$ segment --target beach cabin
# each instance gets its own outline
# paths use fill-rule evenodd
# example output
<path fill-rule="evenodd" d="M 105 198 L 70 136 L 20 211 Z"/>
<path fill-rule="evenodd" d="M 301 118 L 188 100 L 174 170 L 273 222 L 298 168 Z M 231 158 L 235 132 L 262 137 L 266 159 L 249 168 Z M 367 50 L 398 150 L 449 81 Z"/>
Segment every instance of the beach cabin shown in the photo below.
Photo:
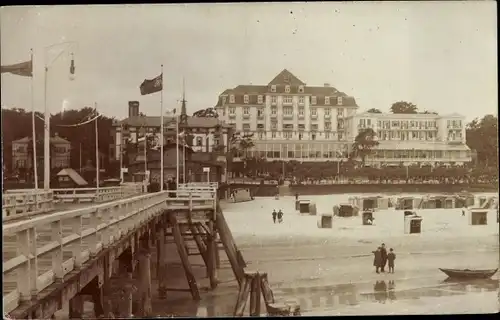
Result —
<path fill-rule="evenodd" d="M 233 203 L 244 202 L 253 200 L 253 197 L 252 197 L 249 189 L 247 188 L 243 189 L 236 189 L 232 190 L 230 197 L 230 199 Z"/>
<path fill-rule="evenodd" d="M 381 198 L 377 196 L 375 197 L 366 197 L 362 198 L 362 201 L 361 206 L 357 206 L 359 207 L 363 210 L 374 210 L 378 208 L 378 199 Z"/>
<path fill-rule="evenodd" d="M 80 188 L 88 186 L 88 184 L 86 180 L 77 172 L 73 169 L 69 168 L 65 168 L 60 171 L 57 175 L 57 179 L 59 187 L 60 188 Z"/>
<path fill-rule="evenodd" d="M 317 213 L 317 208 L 315 203 L 310 203 L 309 206 L 309 215 L 316 215 Z"/>
<path fill-rule="evenodd" d="M 367 210 L 362 212 L 362 224 L 365 225 L 373 225 L 374 219 L 373 215 L 373 211 Z"/>
<path fill-rule="evenodd" d="M 333 214 L 340 217 L 350 217 L 357 216 L 359 212 L 359 209 L 355 206 L 349 203 L 345 204 L 339 204 L 338 206 L 334 206 L 333 209 Z"/>
<path fill-rule="evenodd" d="M 488 210 L 477 208 L 473 208 L 469 210 L 469 225 L 487 225 L 487 218 Z"/>
<path fill-rule="evenodd" d="M 333 217 L 331 214 L 325 213 L 321 213 L 318 220 L 317 224 L 318 228 L 332 228 L 333 226 Z"/>
<path fill-rule="evenodd" d="M 302 213 L 309 213 L 310 205 L 310 200 L 299 200 L 299 212 Z"/>
<path fill-rule="evenodd" d="M 406 213 L 410 211 L 405 211 L 404 224 L 404 230 L 405 234 L 417 234 L 421 233 L 422 223 L 423 217 L 419 216 L 414 213 L 410 215 L 406 215 L 408 214 Z"/>
<path fill-rule="evenodd" d="M 296 211 L 300 211 L 300 200 L 295 200 L 295 209 Z"/>
<path fill-rule="evenodd" d="M 380 210 L 385 210 L 389 209 L 390 205 L 390 199 L 385 197 L 379 197 L 377 200 L 377 208 Z"/>

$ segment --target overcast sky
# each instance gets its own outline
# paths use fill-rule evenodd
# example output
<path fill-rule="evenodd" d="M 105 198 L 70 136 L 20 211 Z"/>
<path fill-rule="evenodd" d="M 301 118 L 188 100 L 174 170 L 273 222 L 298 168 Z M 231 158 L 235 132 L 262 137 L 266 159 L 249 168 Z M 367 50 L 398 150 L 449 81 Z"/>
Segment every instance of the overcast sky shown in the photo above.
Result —
<path fill-rule="evenodd" d="M 43 111 L 44 83 L 44 47 L 63 41 L 78 41 L 76 46 L 69 45 L 56 47 L 48 51 L 47 59 L 52 60 L 63 50 L 63 54 L 50 66 L 47 85 L 48 100 L 51 113 L 59 112 L 62 107 L 77 108 L 97 102 L 99 109 L 107 115 L 122 118 L 127 116 L 127 101 L 140 100 L 141 111 L 149 115 L 160 115 L 160 93 L 141 97 L 138 85 L 146 78 L 153 78 L 160 73 L 160 65 L 164 63 L 164 109 L 176 107 L 182 94 L 182 78 L 185 77 L 188 112 L 214 106 L 220 93 L 226 89 L 242 84 L 266 84 L 285 67 L 308 85 L 322 85 L 326 82 L 357 99 L 361 111 L 371 108 L 378 108 L 387 111 L 393 102 L 401 100 L 412 101 L 421 109 L 443 113 L 460 112 L 469 120 L 488 113 L 497 114 L 497 66 L 496 1 L 481 2 L 416 2 L 316 3 L 153 5 L 11 7 L 1 8 L 1 65 L 17 63 L 29 59 L 30 48 L 34 48 L 34 101 L 36 110 Z M 31 108 L 30 79 L 9 74 L 1 74 L 1 106 Z M 69 82 L 69 51 L 75 51 L 76 80 Z"/>

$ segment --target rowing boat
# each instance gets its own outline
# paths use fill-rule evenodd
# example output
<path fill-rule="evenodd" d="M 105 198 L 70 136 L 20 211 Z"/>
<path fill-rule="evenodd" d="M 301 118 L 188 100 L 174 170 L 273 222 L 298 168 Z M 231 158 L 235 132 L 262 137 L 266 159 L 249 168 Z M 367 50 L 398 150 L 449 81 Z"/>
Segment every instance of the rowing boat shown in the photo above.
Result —
<path fill-rule="evenodd" d="M 490 278 L 496 273 L 498 269 L 479 270 L 461 269 L 450 269 L 438 268 L 449 277 L 451 278 L 462 279 L 486 279 Z"/>

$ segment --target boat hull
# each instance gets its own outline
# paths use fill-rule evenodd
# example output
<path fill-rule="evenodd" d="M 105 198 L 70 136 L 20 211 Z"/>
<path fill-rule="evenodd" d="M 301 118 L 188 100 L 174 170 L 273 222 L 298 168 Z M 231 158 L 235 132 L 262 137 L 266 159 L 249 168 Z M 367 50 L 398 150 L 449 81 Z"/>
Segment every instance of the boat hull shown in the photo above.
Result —
<path fill-rule="evenodd" d="M 492 277 L 497 271 L 499 269 L 481 270 L 470 270 L 464 269 L 466 270 L 456 269 L 448 269 L 438 268 L 449 277 L 455 279 L 488 279 Z"/>

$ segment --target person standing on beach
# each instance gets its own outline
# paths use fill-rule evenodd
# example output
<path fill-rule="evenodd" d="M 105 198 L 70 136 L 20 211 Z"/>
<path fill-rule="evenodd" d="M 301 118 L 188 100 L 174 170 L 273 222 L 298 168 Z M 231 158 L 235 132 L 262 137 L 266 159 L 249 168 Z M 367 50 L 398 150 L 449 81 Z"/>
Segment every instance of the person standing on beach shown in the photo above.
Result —
<path fill-rule="evenodd" d="M 387 263 L 387 251 L 385 247 L 385 243 L 382 243 L 381 248 L 381 272 L 385 272 L 385 267 Z"/>
<path fill-rule="evenodd" d="M 280 209 L 277 214 L 279 224 L 280 223 L 282 223 L 283 219 L 282 220 L 283 216 L 283 213 L 281 209 Z"/>
<path fill-rule="evenodd" d="M 393 253 L 393 248 L 390 248 L 390 252 L 388 253 L 387 258 L 388 263 L 389 273 L 394 273 L 394 262 L 396 258 L 396 256 L 394 252 Z"/>
<path fill-rule="evenodd" d="M 272 213 L 273 223 L 276 223 L 276 220 L 277 214 L 275 209 L 274 208 Z"/>
<path fill-rule="evenodd" d="M 381 258 L 381 247 L 378 247 L 377 250 L 371 252 L 374 253 L 374 258 L 373 267 L 374 265 L 376 269 L 376 273 L 380 273 L 379 270 L 379 269 L 381 266 L 382 259 Z"/>
<path fill-rule="evenodd" d="M 297 201 L 299 197 L 299 193 L 296 193 L 295 196 L 295 200 Z"/>

